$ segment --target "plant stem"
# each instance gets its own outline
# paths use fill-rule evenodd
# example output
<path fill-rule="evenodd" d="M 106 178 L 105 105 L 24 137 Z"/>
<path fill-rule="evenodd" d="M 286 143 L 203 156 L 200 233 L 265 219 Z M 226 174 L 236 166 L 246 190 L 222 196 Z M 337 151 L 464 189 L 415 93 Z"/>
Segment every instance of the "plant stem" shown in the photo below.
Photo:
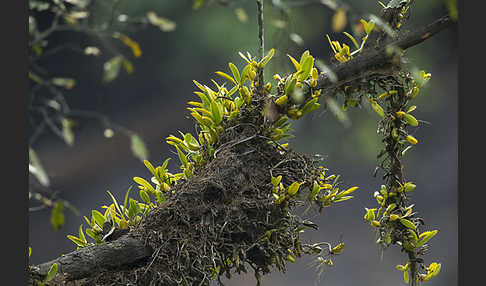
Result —
<path fill-rule="evenodd" d="M 408 252 L 410 266 L 409 264 L 409 286 L 417 286 L 417 278 L 416 280 L 417 272 L 417 264 L 415 254 L 413 251 L 409 251 L 411 252 Z"/>
<path fill-rule="evenodd" d="M 260 61 L 264 56 L 264 35 L 263 16 L 263 0 L 257 0 L 257 8 L 258 18 L 259 38 L 259 47 Z"/>
<path fill-rule="evenodd" d="M 263 0 L 257 0 L 258 25 L 259 36 L 259 55 L 260 61 L 263 59 L 264 55 L 264 33 L 263 12 Z M 261 67 L 258 72 L 258 80 L 259 84 L 257 88 L 258 88 L 259 93 L 263 98 L 264 92 L 264 69 L 265 68 Z"/>

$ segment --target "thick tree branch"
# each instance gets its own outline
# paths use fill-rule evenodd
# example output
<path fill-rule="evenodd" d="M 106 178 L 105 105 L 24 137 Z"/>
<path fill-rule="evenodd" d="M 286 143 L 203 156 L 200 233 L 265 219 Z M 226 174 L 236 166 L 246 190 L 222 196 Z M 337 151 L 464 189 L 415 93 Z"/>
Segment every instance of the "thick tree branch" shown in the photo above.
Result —
<path fill-rule="evenodd" d="M 389 53 L 388 48 L 395 47 L 405 50 L 422 42 L 446 28 L 453 23 L 452 19 L 448 16 L 444 16 L 421 29 L 406 34 L 385 44 L 380 48 L 372 50 L 365 50 L 360 54 L 354 58 L 333 68 L 332 71 L 337 77 L 337 81 L 333 82 L 329 76 L 325 73 L 321 74 L 318 80 L 317 89 L 323 89 L 336 88 L 346 83 L 386 69 L 393 66 L 394 53 Z"/>
<path fill-rule="evenodd" d="M 407 49 L 416 45 L 424 41 L 430 37 L 445 29 L 453 23 L 453 20 L 447 15 L 440 18 L 432 23 L 414 32 L 407 34 L 399 39 L 392 42 L 391 45 L 394 45 L 402 49 Z"/>
<path fill-rule="evenodd" d="M 132 266 L 145 261 L 152 254 L 152 250 L 146 247 L 144 241 L 133 238 L 129 236 L 123 236 L 118 239 L 110 242 L 82 248 L 62 256 L 54 260 L 36 266 L 33 273 L 43 276 L 47 275 L 48 272 L 53 263 L 57 263 L 59 268 L 58 272 L 62 274 L 63 278 L 68 281 L 75 280 L 91 276 L 102 271 L 113 270 L 118 270 Z"/>

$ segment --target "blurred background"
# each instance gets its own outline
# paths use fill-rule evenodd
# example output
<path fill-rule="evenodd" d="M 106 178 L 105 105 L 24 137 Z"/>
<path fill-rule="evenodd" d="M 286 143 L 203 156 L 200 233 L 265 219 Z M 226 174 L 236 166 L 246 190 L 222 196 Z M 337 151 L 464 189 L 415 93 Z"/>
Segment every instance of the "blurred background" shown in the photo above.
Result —
<path fill-rule="evenodd" d="M 193 4 L 201 1 L 174 1 L 144 0 L 140 1 L 113 1 L 118 15 L 113 21 L 127 22 L 145 17 L 150 10 L 167 22 L 165 28 L 136 22 L 118 30 L 140 46 L 141 56 L 136 57 L 132 45 L 113 44 L 132 64 L 133 73 L 123 70 L 111 81 L 104 80 L 105 63 L 114 56 L 113 51 L 101 49 L 99 55 L 87 55 L 68 48 L 42 58 L 35 63 L 43 68 L 46 77 L 65 77 L 75 79 L 75 85 L 64 91 L 64 97 L 72 110 L 87 110 L 108 116 L 110 121 L 137 134 L 144 141 L 150 163 L 161 164 L 166 158 L 176 156 L 164 139 L 172 133 L 195 131 L 185 103 L 194 99 L 192 79 L 208 85 L 212 79 L 222 82 L 213 72 L 220 70 L 228 73 L 227 63 L 231 61 L 241 68 L 244 62 L 238 55 L 238 51 L 256 54 L 258 32 L 255 1 L 209 1 L 198 10 Z M 309 218 L 320 225 L 319 231 L 308 231 L 303 238 L 336 243 L 342 238 L 346 246 L 345 251 L 334 259 L 334 267 L 326 269 L 319 279 L 311 257 L 306 257 L 289 264 L 287 274 L 274 273 L 263 278 L 264 285 L 364 285 L 397 285 L 403 282 L 401 272 L 395 270 L 395 264 L 406 264 L 406 255 L 396 247 L 391 247 L 382 253 L 376 243 L 376 233 L 363 219 L 364 208 L 376 205 L 373 194 L 382 184 L 380 176 L 372 177 L 381 145 L 380 138 L 376 132 L 378 117 L 373 111 L 364 107 L 347 109 L 350 124 L 344 126 L 329 109 L 322 108 L 292 124 L 296 138 L 289 140 L 293 150 L 308 154 L 320 154 L 331 173 L 340 174 L 345 186 L 359 186 L 354 199 L 337 204 Z M 413 114 L 424 122 L 413 133 L 420 143 L 407 153 L 404 172 L 406 178 L 418 185 L 412 196 L 415 209 L 425 220 L 426 228 L 439 230 L 425 259 L 427 264 L 436 261 L 442 263 L 441 274 L 426 284 L 431 285 L 457 285 L 457 159 L 457 98 L 457 27 L 453 26 L 407 52 L 408 67 L 422 69 L 432 74 L 432 78 L 413 102 L 419 107 Z M 130 138 L 115 129 L 112 137 L 106 135 L 106 126 L 91 117 L 72 118 L 74 144 L 70 145 L 51 132 L 45 131 L 32 145 L 50 179 L 49 190 L 76 207 L 79 215 L 65 209 L 64 225 L 56 231 L 50 224 L 51 208 L 29 212 L 29 244 L 32 248 L 31 264 L 38 264 L 75 250 L 75 245 L 66 238 L 66 234 L 76 234 L 84 215 L 90 216 L 91 210 L 109 202 L 108 190 L 120 199 L 133 183 L 133 176 L 150 177 L 144 165 L 132 152 Z M 281 76 L 294 71 L 286 54 L 298 57 L 305 49 L 328 65 L 332 52 L 325 36 L 348 42 L 332 25 L 338 10 L 330 9 L 334 2 L 347 9 L 344 31 L 355 32 L 358 21 L 351 15 L 378 15 L 381 7 L 377 1 L 347 0 L 345 5 L 339 1 L 265 1 L 265 48 L 276 48 L 276 54 L 265 71 L 268 79 L 277 71 Z M 411 30 L 433 21 L 448 12 L 445 0 L 415 2 L 403 30 Z M 52 34 L 46 47 L 66 44 L 81 49 L 99 44 L 99 39 L 83 34 L 66 31 Z M 53 16 L 38 10 L 35 14 L 39 31 L 47 29 Z M 254 278 L 252 274 L 233 278 L 227 285 L 254 285 Z M 90 14 L 92 21 L 101 23 L 112 16 L 100 8 Z M 177 168 L 176 160 L 170 160 L 169 169 Z M 32 199 L 31 208 L 40 204 Z"/>

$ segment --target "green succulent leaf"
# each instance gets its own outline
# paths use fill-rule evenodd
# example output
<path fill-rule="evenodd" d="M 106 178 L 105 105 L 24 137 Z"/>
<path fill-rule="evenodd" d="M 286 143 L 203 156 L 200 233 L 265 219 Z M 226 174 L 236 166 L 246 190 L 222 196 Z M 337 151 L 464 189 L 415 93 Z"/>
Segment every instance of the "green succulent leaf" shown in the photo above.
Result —
<path fill-rule="evenodd" d="M 58 265 L 57 263 L 53 263 L 48 272 L 46 276 L 43 281 L 45 283 L 46 283 L 50 281 L 56 276 L 58 269 Z"/>
<path fill-rule="evenodd" d="M 275 50 L 273 47 L 262 60 L 263 65 L 266 65 L 270 60 L 273 56 L 275 52 Z"/>
<path fill-rule="evenodd" d="M 140 196 L 145 203 L 149 204 L 151 200 L 150 199 L 149 195 L 144 190 L 140 190 Z"/>
<path fill-rule="evenodd" d="M 155 193 L 155 190 L 151 184 L 144 179 L 140 177 L 134 177 L 133 180 L 147 189 L 151 193 Z M 177 146 L 176 148 L 179 150 L 179 149 Z"/>
<path fill-rule="evenodd" d="M 233 76 L 236 81 L 235 84 L 240 82 L 241 81 L 241 77 L 239 72 L 237 68 L 233 63 L 229 62 L 229 64 L 228 64 L 232 72 Z"/>
<path fill-rule="evenodd" d="M 98 211 L 96 210 L 92 210 L 92 216 L 94 219 L 97 225 L 101 228 L 103 228 L 103 224 L 104 224 L 106 220 L 105 216 Z"/>
<path fill-rule="evenodd" d="M 211 109 L 212 117 L 214 121 L 216 124 L 220 124 L 223 118 L 223 114 L 221 105 L 216 101 L 212 101 L 211 104 Z"/>
<path fill-rule="evenodd" d="M 415 224 L 414 224 L 409 220 L 402 218 L 401 217 L 400 221 L 404 226 L 410 229 L 415 230 L 416 230 L 416 228 Z"/>
<path fill-rule="evenodd" d="M 293 195 L 294 195 L 298 192 L 300 187 L 302 183 L 297 182 L 293 182 L 288 188 L 287 190 L 288 194 Z"/>
<path fill-rule="evenodd" d="M 309 76 L 313 67 L 314 63 L 314 58 L 310 55 L 306 57 L 304 61 L 301 65 L 301 72 L 298 77 L 299 81 L 301 81 L 306 80 Z"/>

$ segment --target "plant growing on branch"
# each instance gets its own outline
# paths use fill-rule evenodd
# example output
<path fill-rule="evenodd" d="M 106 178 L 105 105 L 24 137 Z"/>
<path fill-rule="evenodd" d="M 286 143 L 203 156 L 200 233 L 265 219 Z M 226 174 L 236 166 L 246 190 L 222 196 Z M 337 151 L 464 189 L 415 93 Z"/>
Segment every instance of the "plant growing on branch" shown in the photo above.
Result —
<path fill-rule="evenodd" d="M 208 285 L 215 280 L 222 284 L 221 276 L 230 279 L 233 275 L 253 271 L 257 285 L 261 285 L 262 276 L 274 270 L 286 272 L 286 265 L 305 255 L 315 255 L 318 267 L 334 266 L 333 258 L 344 250 L 344 242 L 333 245 L 328 242 L 303 241 L 301 233 L 319 226 L 304 217 L 308 210 L 314 209 L 321 212 L 327 207 L 350 199 L 358 187 L 343 187 L 339 175 L 331 174 L 318 158 L 294 152 L 285 140 L 291 136 L 291 122 L 321 107 L 320 100 L 343 94 L 345 99 L 343 108 L 367 104 L 380 116 L 378 131 L 383 137 L 384 148 L 378 157 L 383 159 L 377 168 L 383 170 L 384 185 L 374 194 L 379 207 L 367 209 L 364 218 L 377 232 L 379 246 L 399 245 L 408 255 L 408 263 L 395 267 L 404 273 L 405 282 L 415 286 L 418 281 L 428 281 L 439 273 L 442 264 L 434 262 L 426 267 L 421 257 L 427 249 L 426 243 L 437 234 L 437 230 L 418 231 L 423 221 L 414 211 L 407 195 L 417 187 L 404 177 L 401 159 L 418 140 L 407 130 L 420 122 L 411 114 L 416 107 L 408 105 L 431 75 L 422 71 L 417 78 L 402 67 L 401 62 L 405 49 L 419 43 L 448 26 L 452 21 L 446 16 L 416 32 L 390 38 L 388 29 L 398 30 L 412 1 L 393 1 L 383 7 L 382 19 L 361 20 L 367 34 L 359 44 L 352 35 L 345 33 L 357 49 L 351 52 L 349 46 L 328 39 L 338 62 L 332 69 L 334 79 L 316 67 L 314 58 L 308 50 L 297 57 L 288 56 L 296 71 L 284 76 L 274 75 L 271 82 L 265 82 L 263 75 L 265 67 L 275 54 L 274 48 L 256 58 L 249 53 L 239 53 L 244 62 L 243 68 L 229 62 L 229 70 L 215 72 L 224 82 L 212 81 L 212 87 L 194 80 L 196 100 L 190 101 L 188 109 L 196 125 L 196 134 L 180 132 L 180 136 L 170 135 L 165 141 L 177 151 L 180 167 L 176 173 L 168 172 L 168 158 L 160 166 L 144 160 L 151 178 L 134 177 L 141 201 L 131 198 L 129 189 L 121 205 L 110 192 L 111 205 L 102 206 L 104 212 L 93 210 L 90 218 L 85 217 L 88 228 L 79 227 L 78 236 L 67 236 L 77 245 L 77 250 L 52 261 L 30 267 L 31 282 L 44 280 L 53 265 L 59 265 L 60 272 L 51 282 L 58 286 L 70 281 L 85 285 L 101 284 L 106 285 L 135 284 L 140 285 Z M 263 0 L 258 2 L 260 51 L 263 51 Z M 306 212 L 298 214 L 299 206 L 307 206 Z M 427 273 L 418 272 L 420 265 Z M 88 241 L 84 232 L 93 240 Z"/>

